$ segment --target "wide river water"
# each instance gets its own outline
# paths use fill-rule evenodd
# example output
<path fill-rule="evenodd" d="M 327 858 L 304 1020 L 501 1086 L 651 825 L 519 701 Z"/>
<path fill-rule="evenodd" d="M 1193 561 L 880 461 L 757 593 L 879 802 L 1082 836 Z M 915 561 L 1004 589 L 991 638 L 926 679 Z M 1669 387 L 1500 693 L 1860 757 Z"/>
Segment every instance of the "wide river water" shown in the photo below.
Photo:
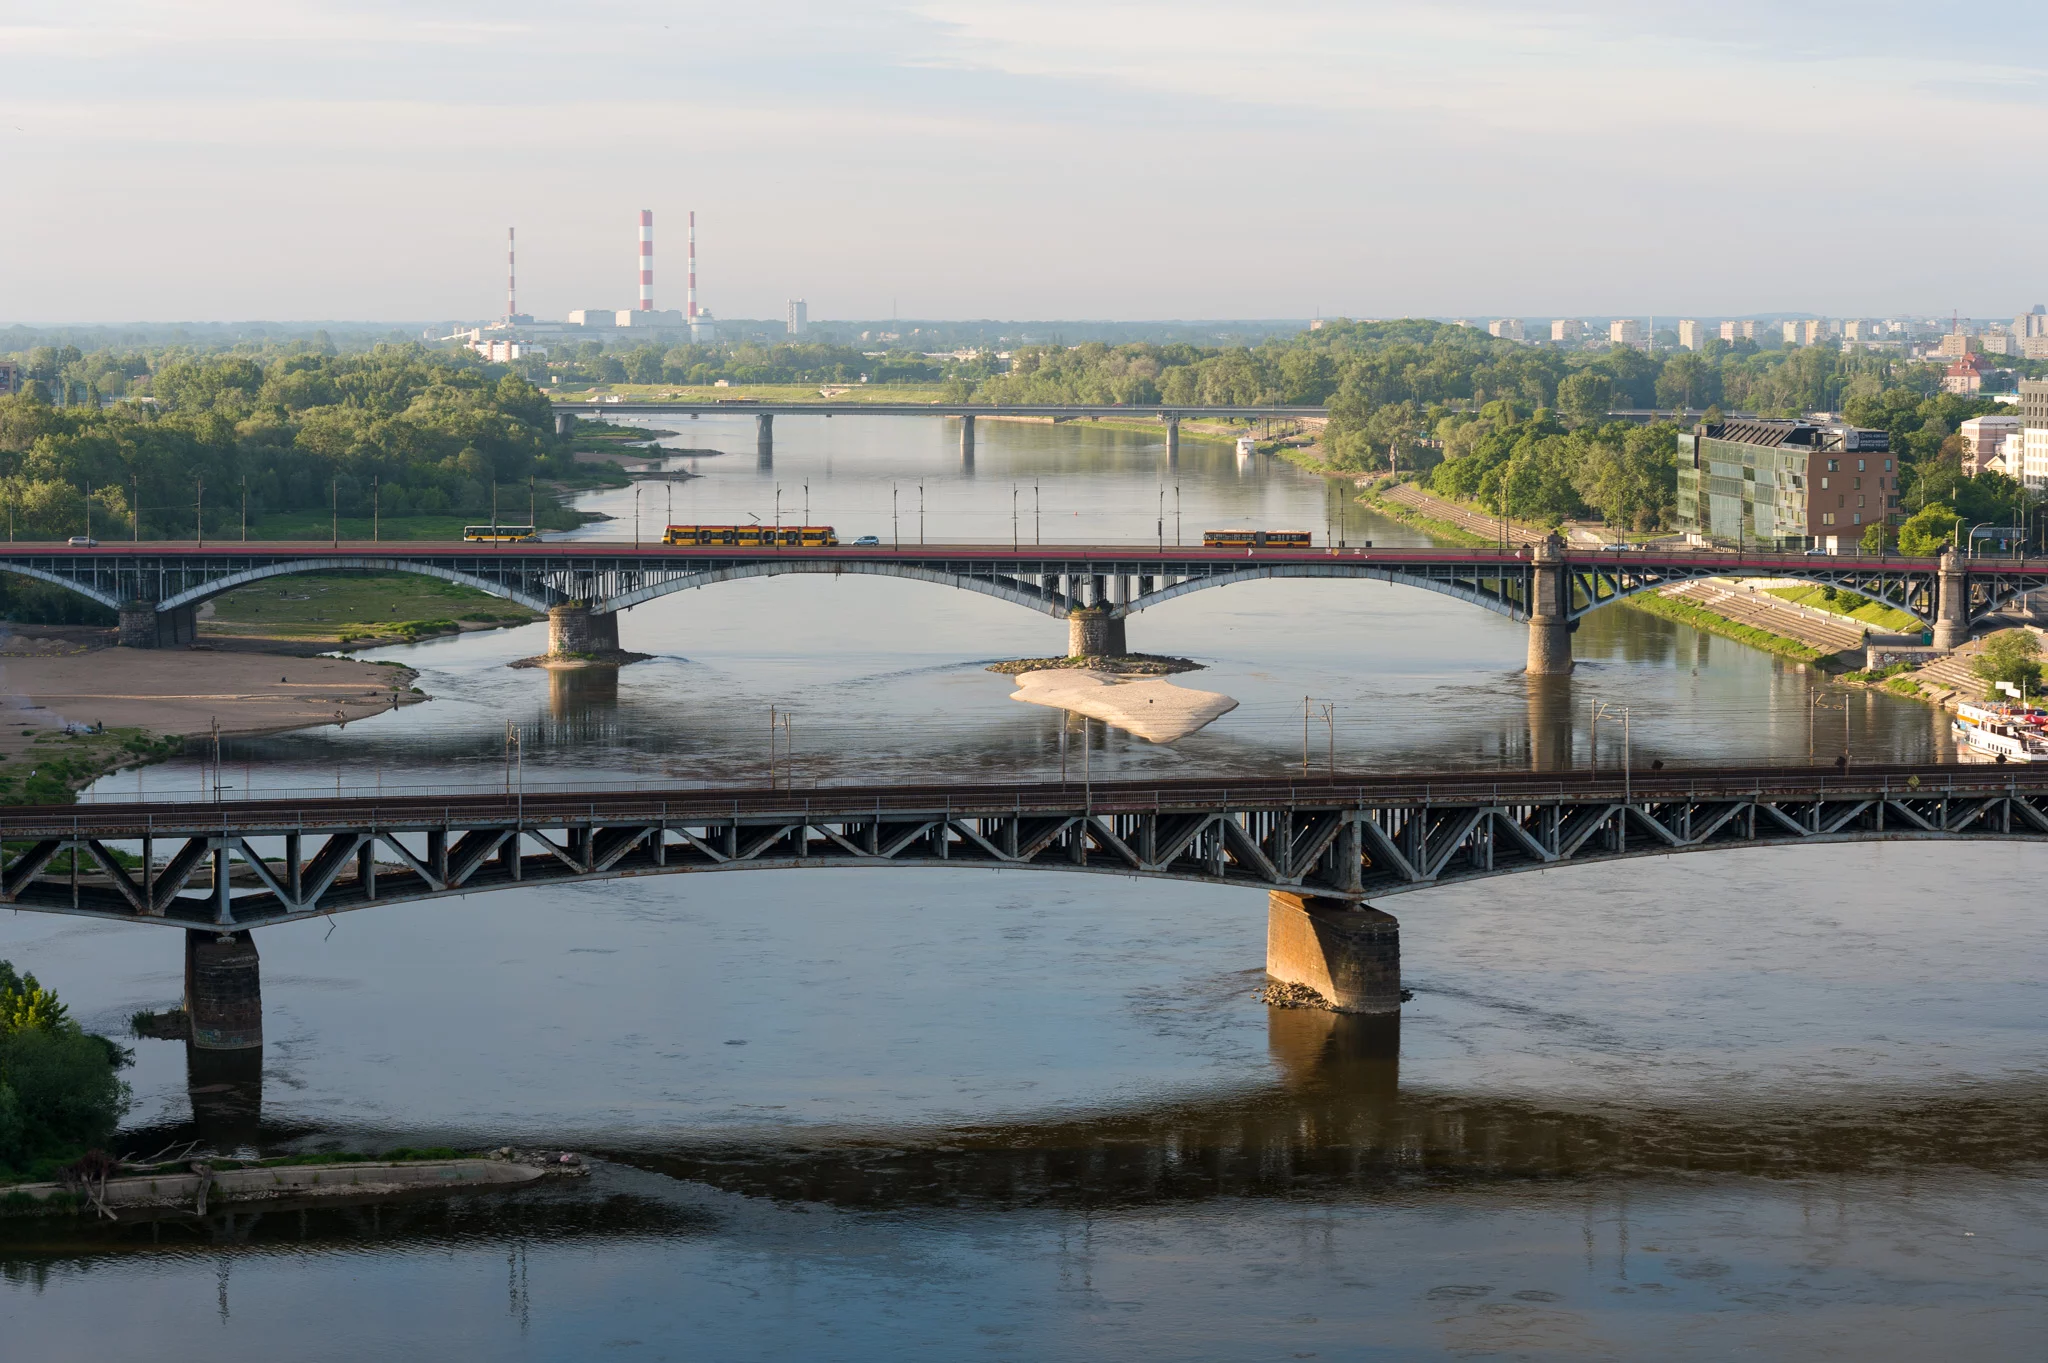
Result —
<path fill-rule="evenodd" d="M 266 1151 L 558 1143 L 600 1158 L 587 1184 L 492 1199 L 112 1232 L 0 1228 L 0 1311 L 10 1356 L 118 1359 L 1192 1359 L 2022 1357 L 2048 1324 L 2047 927 L 2033 905 L 2048 859 L 2035 847 L 1874 845 L 1741 851 L 1533 874 L 1397 897 L 1411 1001 L 1396 1026 L 1263 1006 L 1264 897 L 1206 886 L 982 871 L 763 872 L 492 893 L 265 930 L 262 1079 L 189 1074 L 182 1046 L 139 1041 L 124 1150 L 142 1154 L 193 1138 Z M 1063 623 L 980 595 L 885 579 L 800 576 L 723 585 L 642 605 L 624 618 L 623 645 L 654 655 L 607 684 L 504 666 L 545 646 L 541 625 L 393 649 L 435 701 L 339 729 L 227 745 L 227 792 L 505 787 L 508 723 L 526 787 L 766 780 L 771 709 L 794 716 L 774 760 L 795 783 L 1044 776 L 1084 760 L 1096 774 L 1280 774 L 1308 760 L 1349 770 L 1554 768 L 1593 760 L 1645 764 L 1947 759 L 1936 714 L 1628 609 L 1594 614 L 1575 638 L 1577 673 L 1542 687 L 1523 678 L 1524 629 L 1471 605 L 1385 584 L 1274 582 L 1193 594 L 1133 619 L 1131 646 L 1206 664 L 1180 680 L 1242 702 L 1209 729 L 1168 747 L 1068 725 L 1057 711 L 1017 703 L 988 661 L 1064 651 Z M 779 419 L 772 468 L 756 458 L 751 418 L 693 421 L 669 445 L 729 451 L 673 460 L 701 478 L 591 496 L 600 538 L 696 519 L 808 519 L 890 537 L 946 539 L 1151 540 L 1233 523 L 1324 530 L 1340 512 L 1318 478 L 1191 439 L 1171 469 L 1154 433 L 982 421 L 975 466 L 962 468 L 951 421 Z M 181 957 L 172 933 L 19 914 L 0 919 L 0 956 L 34 971 L 100 1031 L 179 997 Z M 106 779 L 97 798 L 199 798 L 203 769 L 186 760 Z M 1349 507 L 1340 532 L 1352 542 L 1422 543 L 1416 532 Z"/>

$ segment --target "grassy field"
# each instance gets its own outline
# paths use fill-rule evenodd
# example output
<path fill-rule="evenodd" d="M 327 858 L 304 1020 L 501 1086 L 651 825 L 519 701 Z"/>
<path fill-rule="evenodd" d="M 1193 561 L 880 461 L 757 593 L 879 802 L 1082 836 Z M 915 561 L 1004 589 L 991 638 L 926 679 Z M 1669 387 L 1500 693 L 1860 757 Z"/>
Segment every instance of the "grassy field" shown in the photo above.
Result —
<path fill-rule="evenodd" d="M 414 574 L 305 573 L 284 575 L 231 591 L 213 600 L 213 616 L 200 622 L 201 635 L 275 639 L 296 642 L 358 643 L 375 640 L 412 639 L 457 632 L 461 624 L 518 624 L 537 618 L 534 612 L 472 588 Z"/>
<path fill-rule="evenodd" d="M 1866 598 L 1864 604 L 1851 611 L 1843 610 L 1839 601 L 1828 599 L 1827 594 L 1832 589 L 1817 585 L 1813 586 L 1766 588 L 1768 594 L 1812 609 L 1842 615 L 1892 631 L 1916 633 L 1922 632 L 1928 627 L 1907 613 Z"/>

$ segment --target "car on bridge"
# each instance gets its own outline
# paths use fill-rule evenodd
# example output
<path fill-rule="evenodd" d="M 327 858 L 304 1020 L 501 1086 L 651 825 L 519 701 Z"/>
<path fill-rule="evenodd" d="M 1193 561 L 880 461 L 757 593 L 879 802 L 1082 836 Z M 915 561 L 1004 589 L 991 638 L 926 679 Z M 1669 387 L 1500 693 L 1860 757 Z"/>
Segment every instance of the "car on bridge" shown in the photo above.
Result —
<path fill-rule="evenodd" d="M 853 547 L 880 547 L 879 537 L 875 535 L 862 535 L 852 541 Z"/>

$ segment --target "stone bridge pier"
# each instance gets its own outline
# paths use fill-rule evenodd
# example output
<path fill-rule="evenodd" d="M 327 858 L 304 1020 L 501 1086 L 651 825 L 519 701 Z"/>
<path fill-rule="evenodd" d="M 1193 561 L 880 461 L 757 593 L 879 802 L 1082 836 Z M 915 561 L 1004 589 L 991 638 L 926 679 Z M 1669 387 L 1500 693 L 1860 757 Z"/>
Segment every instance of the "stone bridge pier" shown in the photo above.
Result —
<path fill-rule="evenodd" d="M 976 417 L 972 414 L 965 414 L 960 419 L 960 457 L 963 468 L 971 469 L 975 458 L 976 442 Z"/>
<path fill-rule="evenodd" d="M 250 933 L 192 930 L 185 932 L 185 1003 L 190 1025 L 192 1047 L 202 1051 L 236 1051 L 262 1048 L 263 1039 L 259 954 Z"/>
<path fill-rule="evenodd" d="M 620 648 L 617 612 L 593 612 L 585 603 L 573 602 L 549 609 L 549 640 L 548 657 L 558 658 L 616 653 Z"/>
<path fill-rule="evenodd" d="M 1953 650 L 1968 642 L 1970 635 L 1968 574 L 1965 559 L 1952 547 L 1940 556 L 1937 573 L 1938 585 L 1936 618 L 1932 632 L 1931 644 L 1936 648 Z"/>
<path fill-rule="evenodd" d="M 772 413 L 763 412 L 757 414 L 757 454 L 762 461 L 773 460 L 773 425 L 774 417 Z"/>
<path fill-rule="evenodd" d="M 1095 578 L 1088 586 L 1088 605 L 1071 610 L 1069 617 L 1069 657 L 1100 656 L 1121 657 L 1128 653 L 1127 616 L 1111 614 L 1113 610 L 1127 605 L 1130 597 L 1130 579 L 1122 575 Z"/>
<path fill-rule="evenodd" d="M 1391 915 L 1359 902 L 1270 891 L 1267 972 L 1273 984 L 1291 988 L 1296 997 L 1314 1007 L 1300 991 L 1311 991 L 1330 1012 L 1358 1014 L 1398 1014 L 1402 1001 L 1398 921 Z"/>
<path fill-rule="evenodd" d="M 1570 603 L 1571 580 L 1564 563 L 1563 541 L 1554 532 L 1533 549 L 1534 567 L 1530 607 L 1527 673 L 1535 676 L 1567 674 L 1572 670 Z"/>
<path fill-rule="evenodd" d="M 160 612 L 152 602 L 134 601 L 123 605 L 119 611 L 118 646 L 133 648 L 166 648 L 186 646 L 196 642 L 197 605 L 188 605 Z"/>
<path fill-rule="evenodd" d="M 1177 415 L 1165 417 L 1167 458 L 1170 466 L 1177 466 L 1179 457 L 1180 435 L 1180 419 Z"/>

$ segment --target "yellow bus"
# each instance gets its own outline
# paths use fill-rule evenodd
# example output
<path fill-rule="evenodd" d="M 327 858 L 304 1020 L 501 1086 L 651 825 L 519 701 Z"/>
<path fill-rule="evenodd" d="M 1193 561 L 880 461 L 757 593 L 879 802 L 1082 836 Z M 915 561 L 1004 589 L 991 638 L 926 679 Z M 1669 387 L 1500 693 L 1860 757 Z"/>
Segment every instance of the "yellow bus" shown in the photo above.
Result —
<path fill-rule="evenodd" d="M 1305 531 L 1212 530 L 1203 532 L 1203 547 L 1243 547 L 1306 548 L 1312 546 L 1312 533 Z"/>
<path fill-rule="evenodd" d="M 840 543 L 832 526 L 773 526 L 751 525 L 671 525 L 666 527 L 662 543 L 672 546 L 762 547 L 832 547 Z"/>
<path fill-rule="evenodd" d="M 537 529 L 532 526 L 494 525 L 473 525 L 464 527 L 462 539 L 472 542 L 523 542 L 537 540 Z"/>

